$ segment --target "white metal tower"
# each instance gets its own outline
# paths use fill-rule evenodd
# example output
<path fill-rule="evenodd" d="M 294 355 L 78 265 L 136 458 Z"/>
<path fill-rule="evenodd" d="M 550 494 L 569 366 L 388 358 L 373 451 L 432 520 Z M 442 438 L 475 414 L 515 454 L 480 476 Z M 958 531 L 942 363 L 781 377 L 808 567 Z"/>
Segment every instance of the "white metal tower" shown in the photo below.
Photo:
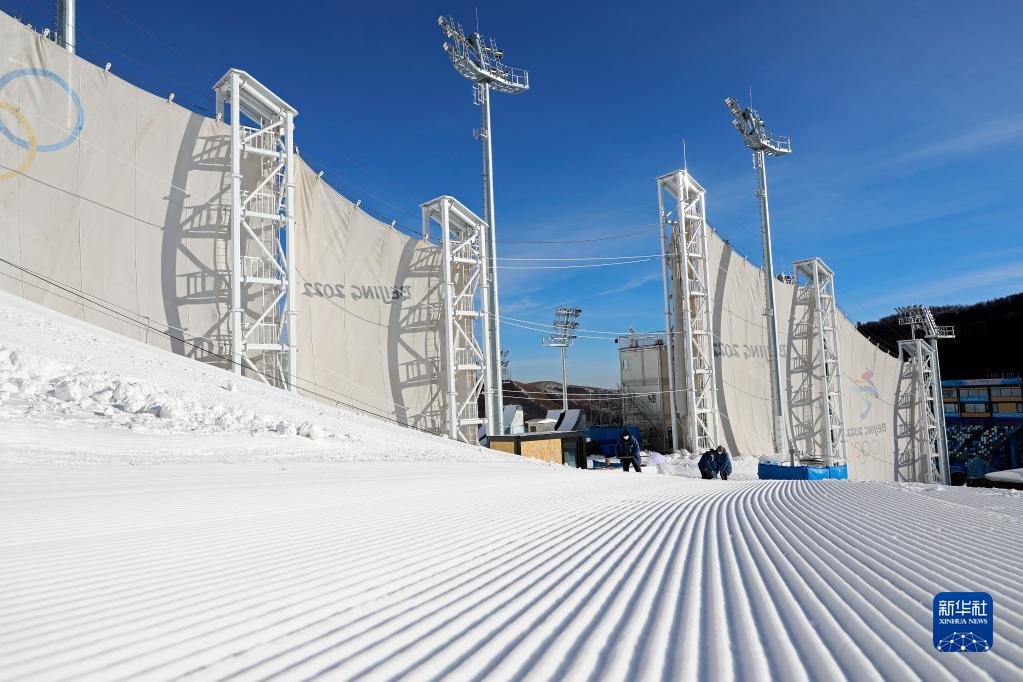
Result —
<path fill-rule="evenodd" d="M 940 367 L 937 340 L 955 337 L 954 327 L 937 325 L 930 308 L 921 304 L 897 308 L 899 323 L 910 327 L 912 339 L 899 341 L 899 351 L 902 364 L 896 407 L 895 442 L 896 455 L 895 472 L 896 480 L 950 483 L 948 452 L 941 387 Z M 918 331 L 924 339 L 917 338 Z"/>
<path fill-rule="evenodd" d="M 490 90 L 512 94 L 520 94 L 529 89 L 529 76 L 526 70 L 507 66 L 503 61 L 504 55 L 493 40 L 485 38 L 478 31 L 466 36 L 462 26 L 451 19 L 440 16 L 438 23 L 451 43 L 444 42 L 443 48 L 460 74 L 474 83 L 474 102 L 482 107 L 482 125 L 477 135 L 482 147 L 483 161 L 484 218 L 489 230 L 486 276 L 489 281 L 489 308 L 493 323 L 484 339 L 492 358 L 500 358 L 500 319 L 497 274 L 496 241 L 490 101 Z M 493 416 L 493 433 L 503 433 L 503 390 L 499 366 L 496 362 L 487 368 L 488 401 L 486 405 L 486 413 Z"/>
<path fill-rule="evenodd" d="M 899 340 L 898 347 L 901 364 L 895 411 L 895 480 L 908 482 L 947 483 L 947 457 L 943 456 L 943 421 L 942 417 L 943 406 L 936 376 L 937 357 L 931 345 L 922 339 Z"/>
<path fill-rule="evenodd" d="M 718 406 L 713 348 L 712 305 L 708 256 L 708 228 L 706 220 L 706 190 L 695 181 L 687 170 L 678 170 L 657 178 L 661 237 L 664 274 L 664 287 L 672 440 L 672 447 L 677 450 L 679 446 L 677 422 L 680 415 L 675 394 L 684 390 L 684 445 L 693 452 L 701 452 L 718 445 L 720 417 Z M 677 324 L 681 322 L 680 347 L 684 386 L 682 390 L 676 388 L 675 355 L 675 341 Z"/>
<path fill-rule="evenodd" d="M 230 106 L 231 199 L 231 303 L 230 314 L 231 356 L 235 373 L 241 374 L 245 365 L 267 383 L 294 391 L 297 378 L 296 333 L 297 309 L 295 254 L 294 180 L 295 164 L 294 119 L 298 112 L 245 71 L 230 69 L 215 85 L 217 118 L 223 120 L 225 103 Z M 242 115 L 249 120 L 243 125 Z"/>
<path fill-rule="evenodd" d="M 582 310 L 576 307 L 557 306 L 555 313 L 556 317 L 552 325 L 553 331 L 549 337 L 542 338 L 542 345 L 546 347 L 559 348 L 561 356 L 562 376 L 562 396 L 563 410 L 568 411 L 567 380 L 567 351 L 574 343 L 577 337 L 576 332 L 579 326 L 578 318 L 580 317 Z"/>
<path fill-rule="evenodd" d="M 493 434 L 489 423 L 493 415 L 488 409 L 485 419 L 478 415 L 478 398 L 485 389 L 488 393 L 486 405 L 491 405 L 493 385 L 486 380 L 494 361 L 488 345 L 478 343 L 475 331 L 475 320 L 481 319 L 485 339 L 491 322 L 489 314 L 486 270 L 488 229 L 485 222 L 451 196 L 442 196 L 421 205 L 424 236 L 429 233 L 430 222 L 439 225 L 443 255 L 444 353 L 447 436 L 476 444 L 479 424 L 487 424 L 487 434 Z"/>
<path fill-rule="evenodd" d="M 834 273 L 819 257 L 794 262 L 793 269 L 796 287 L 797 305 L 801 299 L 813 309 L 812 319 L 813 339 L 816 352 L 809 348 L 806 358 L 820 388 L 820 415 L 822 435 L 822 458 L 827 466 L 847 462 L 847 446 L 844 422 L 844 412 L 841 365 L 834 286 Z"/>
<path fill-rule="evenodd" d="M 791 153 L 791 138 L 773 135 L 766 130 L 763 120 L 753 108 L 741 109 L 736 100 L 727 97 L 725 104 L 734 116 L 732 124 L 740 133 L 746 146 L 753 152 L 754 166 L 758 173 L 757 197 L 760 201 L 761 214 L 765 288 L 769 338 L 774 447 L 778 454 L 789 453 L 790 464 L 795 465 L 794 453 L 789 449 L 786 425 L 785 405 L 782 394 L 777 323 L 774 290 L 774 275 L 765 160 L 766 156 L 781 156 Z"/>

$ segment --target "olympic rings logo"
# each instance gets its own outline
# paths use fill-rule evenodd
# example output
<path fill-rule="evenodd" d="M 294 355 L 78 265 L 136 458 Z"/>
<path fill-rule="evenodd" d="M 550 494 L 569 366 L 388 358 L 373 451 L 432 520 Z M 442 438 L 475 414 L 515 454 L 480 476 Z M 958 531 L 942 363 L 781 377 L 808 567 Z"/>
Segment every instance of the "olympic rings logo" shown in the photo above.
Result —
<path fill-rule="evenodd" d="M 84 127 L 84 109 L 78 95 L 65 80 L 55 73 L 46 69 L 32 68 L 24 68 L 11 71 L 0 77 L 0 91 L 13 81 L 19 78 L 33 76 L 49 79 L 54 82 L 67 93 L 76 110 L 76 120 L 74 126 L 65 138 L 53 143 L 39 144 L 35 133 L 29 121 L 19 109 L 0 100 L 0 110 L 10 112 L 17 121 L 19 127 L 25 136 L 24 138 L 11 131 L 0 118 L 0 133 L 14 144 L 28 151 L 25 158 L 17 168 L 0 174 L 0 181 L 21 175 L 33 162 L 38 152 L 52 152 L 61 150 L 72 144 L 80 135 Z"/>
<path fill-rule="evenodd" d="M 865 440 L 852 441 L 853 450 L 855 455 L 861 458 L 877 458 L 880 454 L 880 448 L 877 442 L 873 440 L 863 439 Z"/>

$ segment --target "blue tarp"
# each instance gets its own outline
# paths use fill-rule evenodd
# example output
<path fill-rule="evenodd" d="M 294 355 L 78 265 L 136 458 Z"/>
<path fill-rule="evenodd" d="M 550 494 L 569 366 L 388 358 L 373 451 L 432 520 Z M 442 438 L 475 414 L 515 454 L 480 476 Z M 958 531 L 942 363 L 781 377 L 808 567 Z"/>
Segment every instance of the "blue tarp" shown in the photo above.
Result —
<path fill-rule="evenodd" d="M 847 466 L 818 467 L 808 466 L 784 466 L 778 463 L 762 462 L 758 466 L 758 477 L 763 480 L 809 480 L 848 479 Z"/>

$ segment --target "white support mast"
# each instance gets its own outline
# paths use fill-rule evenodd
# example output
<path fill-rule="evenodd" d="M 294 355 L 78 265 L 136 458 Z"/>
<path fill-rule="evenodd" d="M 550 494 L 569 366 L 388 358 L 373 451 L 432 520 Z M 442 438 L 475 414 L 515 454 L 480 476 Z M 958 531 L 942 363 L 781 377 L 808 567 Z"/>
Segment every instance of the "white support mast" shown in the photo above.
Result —
<path fill-rule="evenodd" d="M 674 347 L 675 331 L 673 309 L 673 267 L 671 259 L 673 251 L 669 250 L 669 242 L 673 233 L 671 225 L 665 212 L 664 194 L 658 185 L 658 204 L 660 220 L 659 229 L 661 249 L 662 278 L 664 301 L 665 329 L 666 349 L 668 357 L 667 367 L 668 371 L 669 403 L 669 426 L 671 433 L 672 451 L 676 453 L 679 449 L 679 439 L 677 397 L 677 391 L 674 366 L 675 362 Z"/>
<path fill-rule="evenodd" d="M 782 455 L 788 452 L 790 465 L 795 465 L 795 454 L 789 449 L 785 403 L 782 390 L 776 308 L 774 292 L 774 272 L 765 160 L 766 156 L 781 156 L 791 153 L 791 140 L 787 137 L 775 136 L 767 131 L 759 114 L 751 108 L 740 109 L 739 104 L 733 98 L 726 98 L 725 103 L 734 116 L 732 124 L 740 133 L 746 146 L 753 152 L 754 166 L 758 173 L 757 196 L 760 202 L 763 252 L 763 265 L 766 299 L 765 315 L 768 321 L 773 427 L 773 442 L 776 453 Z"/>
<path fill-rule="evenodd" d="M 672 416 L 671 420 L 672 432 L 676 432 L 677 415 L 676 392 L 684 391 L 684 445 L 692 452 L 697 453 L 718 445 L 720 417 L 718 405 L 716 375 L 713 350 L 712 305 L 708 252 L 708 228 L 706 218 L 706 190 L 695 181 L 687 170 L 678 170 L 657 178 L 662 241 L 662 248 L 670 255 L 666 260 L 672 274 L 670 285 L 665 281 L 665 296 L 669 361 L 669 380 Z M 682 372 L 672 370 L 676 350 L 680 356 Z M 679 345 L 673 343 L 679 321 L 682 327 Z M 684 383 L 681 389 L 676 388 L 677 378 L 681 378 Z M 673 447 L 677 449 L 677 438 L 673 435 Z"/>
<path fill-rule="evenodd" d="M 446 407 L 446 432 L 449 438 L 477 444 L 479 425 L 487 423 L 487 434 L 491 433 L 489 420 L 493 414 L 488 411 L 485 419 L 478 415 L 478 401 L 485 388 L 489 391 L 492 386 L 487 380 L 494 361 L 488 345 L 479 343 L 475 331 L 475 320 L 481 319 L 485 339 L 489 331 L 490 319 L 487 308 L 489 297 L 486 288 L 487 236 L 489 231 L 485 222 L 452 197 L 442 196 L 421 205 L 424 235 L 428 235 L 431 221 L 439 226 L 443 254 L 444 356 Z M 493 396 L 488 394 L 486 405 L 492 404 Z"/>
<path fill-rule="evenodd" d="M 230 106 L 231 204 L 231 303 L 230 316 L 231 356 L 234 372 L 241 375 L 246 367 L 266 383 L 293 391 L 297 390 L 297 296 L 295 262 L 294 171 L 295 160 L 294 121 L 297 111 L 243 70 L 231 69 L 215 85 L 217 118 L 223 120 L 225 104 Z"/>
<path fill-rule="evenodd" d="M 488 227 L 488 255 L 485 274 L 487 280 L 488 310 L 493 319 L 490 328 L 484 333 L 487 349 L 492 358 L 499 358 L 501 353 L 500 326 L 496 247 L 496 223 L 495 216 L 490 98 L 491 90 L 511 94 L 519 94 L 529 89 L 529 76 L 526 70 L 507 66 L 503 61 L 504 54 L 497 47 L 493 39 L 486 38 L 477 31 L 467 36 L 461 26 L 452 19 L 440 16 L 437 21 L 450 43 L 444 43 L 443 48 L 460 74 L 474 83 L 474 102 L 481 106 L 482 127 L 476 134 L 481 143 L 483 159 L 484 219 Z M 503 414 L 503 388 L 499 363 L 490 363 L 487 369 L 487 395 L 486 412 L 491 418 L 492 434 L 504 433 Z"/>
<path fill-rule="evenodd" d="M 804 359 L 810 369 L 817 369 L 816 380 L 820 388 L 820 418 L 822 433 L 822 458 L 826 466 L 847 462 L 847 443 L 844 422 L 844 409 L 840 352 L 835 301 L 834 272 L 819 258 L 795 261 L 793 268 L 797 289 L 797 300 L 804 298 L 813 306 L 813 326 L 817 352 Z M 814 355 L 820 359 L 814 363 Z"/>
<path fill-rule="evenodd" d="M 937 340 L 955 338 L 954 327 L 937 325 L 930 308 L 921 304 L 897 308 L 899 324 L 911 327 L 911 340 L 899 341 L 900 358 L 903 362 L 896 407 L 895 447 L 896 451 L 895 480 L 917 481 L 950 484 L 949 459 L 941 387 L 940 367 Z M 923 339 L 916 338 L 919 332 Z"/>

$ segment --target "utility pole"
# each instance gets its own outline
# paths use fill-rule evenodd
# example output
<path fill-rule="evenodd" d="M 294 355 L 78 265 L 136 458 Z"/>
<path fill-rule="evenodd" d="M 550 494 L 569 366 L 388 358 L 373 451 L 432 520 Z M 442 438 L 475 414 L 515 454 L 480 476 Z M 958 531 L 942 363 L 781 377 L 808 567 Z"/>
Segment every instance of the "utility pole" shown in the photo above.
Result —
<path fill-rule="evenodd" d="M 574 307 L 558 306 L 556 310 L 556 318 L 552 325 L 553 331 L 551 336 L 542 338 L 542 346 L 560 349 L 562 373 L 562 398 L 563 410 L 568 411 L 567 378 L 567 349 L 573 345 L 577 336 L 575 332 L 579 326 L 578 319 L 582 312 L 580 308 Z"/>

